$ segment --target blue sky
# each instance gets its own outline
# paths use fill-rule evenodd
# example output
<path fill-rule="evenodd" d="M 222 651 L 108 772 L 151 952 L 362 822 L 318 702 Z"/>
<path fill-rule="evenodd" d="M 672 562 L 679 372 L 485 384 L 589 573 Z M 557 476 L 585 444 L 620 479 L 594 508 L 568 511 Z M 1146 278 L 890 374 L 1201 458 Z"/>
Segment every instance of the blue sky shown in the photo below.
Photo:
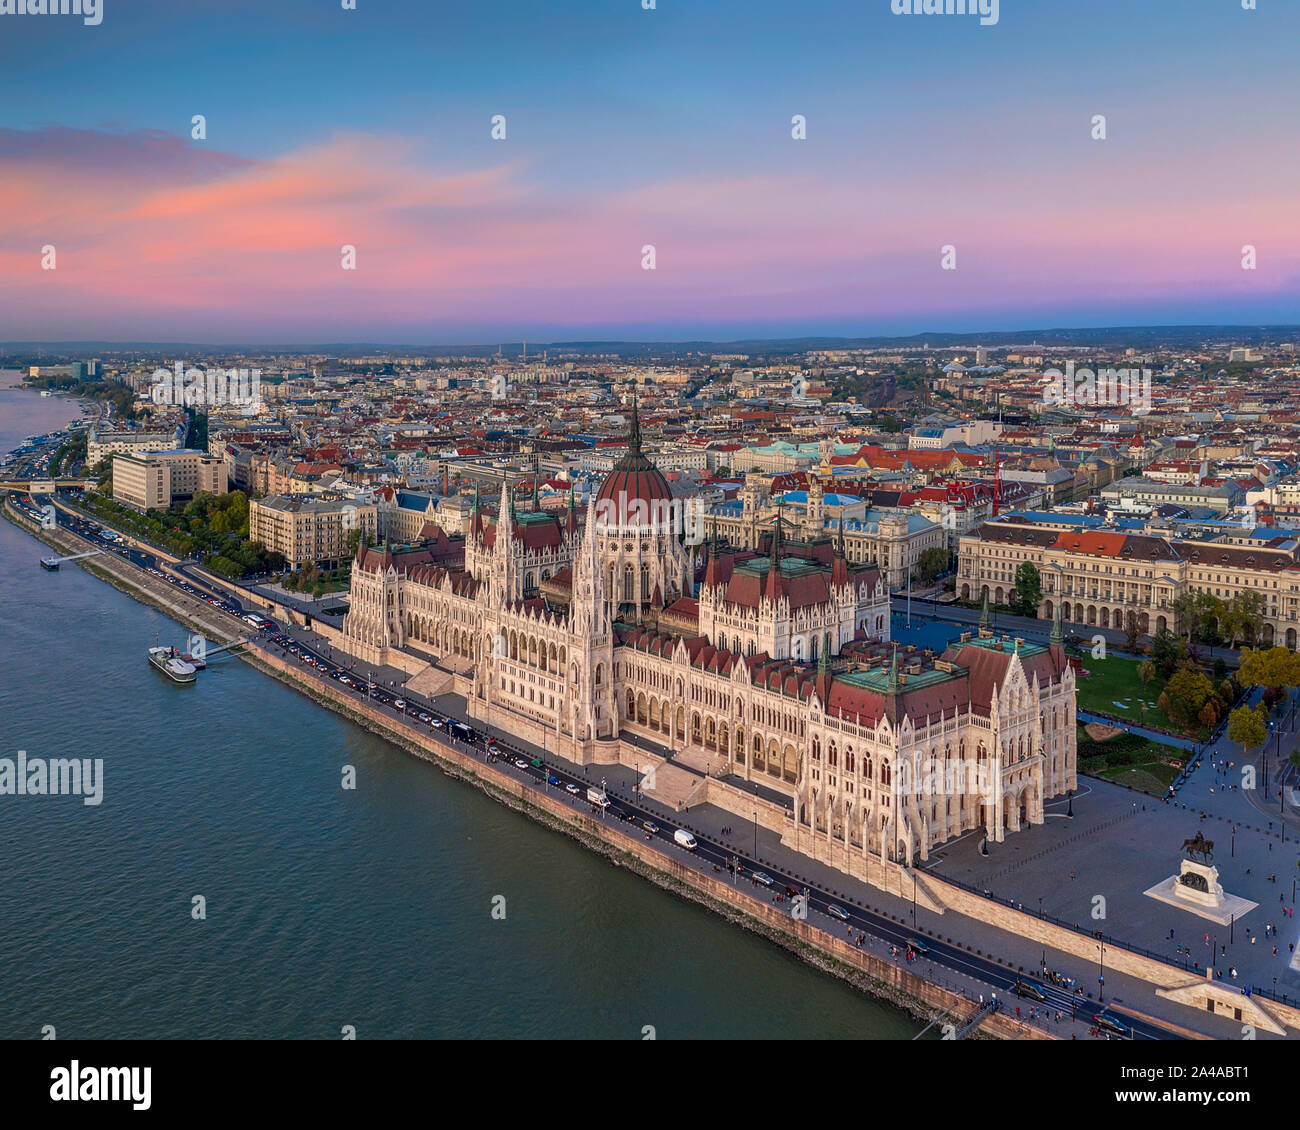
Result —
<path fill-rule="evenodd" d="M 0 337 L 24 337 L 18 319 L 51 336 L 193 332 L 315 334 L 352 308 L 357 340 L 495 337 L 867 332 L 1106 323 L 1296 320 L 1296 228 L 1285 207 L 1296 170 L 1293 72 L 1300 4 L 1261 0 L 1261 11 L 1242 11 L 1238 0 L 1159 2 L 1002 0 L 996 27 L 962 16 L 893 16 L 888 0 L 813 3 L 662 0 L 652 12 L 635 0 L 451 3 L 363 0 L 350 12 L 330 0 L 219 3 L 104 0 L 103 24 L 85 28 L 74 17 L 0 16 L 0 199 L 32 223 L 0 227 L 0 262 L 10 271 L 30 261 L 30 241 L 63 238 L 83 256 L 38 301 L 21 281 L 5 292 Z M 302 168 L 324 183 L 357 154 L 342 138 L 382 143 L 365 157 L 408 183 L 485 176 L 495 190 L 430 218 L 395 185 L 361 184 L 325 218 L 317 191 L 304 192 L 302 211 L 315 217 L 301 244 L 257 265 L 267 290 L 201 239 L 186 252 L 212 285 L 194 292 L 154 248 L 137 265 L 130 246 L 179 239 L 165 223 L 149 227 L 124 204 L 237 178 L 212 199 L 212 228 L 236 235 L 248 164 L 264 169 L 263 183 L 303 185 Z M 345 303 L 322 293 L 309 243 L 353 226 L 364 229 L 367 271 Z M 139 140 L 153 131 L 177 143 L 163 169 L 138 159 Z M 653 279 L 620 271 L 646 242 L 662 251 Z M 952 280 L 933 274 L 942 243 L 972 251 Z M 411 254 L 428 246 L 428 315 L 403 297 L 424 276 Z M 1260 243 L 1261 271 L 1242 279 L 1240 245 Z M 132 275 L 129 317 L 105 266 Z M 188 136 L 194 113 L 209 122 L 202 154 Z M 276 190 L 283 230 L 295 224 L 294 199 Z M 449 303 L 450 264 L 474 279 Z M 1088 137 L 1092 114 L 1107 114 L 1108 141 Z M 509 139 L 492 141 L 488 120 L 505 113 Z M 791 141 L 790 117 L 807 116 L 808 141 Z M 81 191 L 48 186 L 70 176 Z"/>

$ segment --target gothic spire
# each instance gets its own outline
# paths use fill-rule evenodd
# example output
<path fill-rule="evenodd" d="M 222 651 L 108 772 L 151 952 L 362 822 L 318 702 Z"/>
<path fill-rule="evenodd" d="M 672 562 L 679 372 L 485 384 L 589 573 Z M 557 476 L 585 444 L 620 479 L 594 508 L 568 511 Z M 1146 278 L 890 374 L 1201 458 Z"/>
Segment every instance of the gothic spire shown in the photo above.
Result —
<path fill-rule="evenodd" d="M 1063 642 L 1062 621 L 1062 605 L 1058 602 L 1055 610 L 1053 626 L 1049 641 L 1050 645 L 1055 646 L 1060 646 Z"/>
<path fill-rule="evenodd" d="M 986 588 L 983 598 L 983 608 L 980 620 L 979 626 L 982 631 L 988 630 L 990 623 L 990 609 L 988 592 Z"/>
<path fill-rule="evenodd" d="M 641 452 L 641 434 L 639 420 L 637 395 L 634 388 L 633 394 L 631 418 L 628 439 L 629 455 L 638 456 Z"/>

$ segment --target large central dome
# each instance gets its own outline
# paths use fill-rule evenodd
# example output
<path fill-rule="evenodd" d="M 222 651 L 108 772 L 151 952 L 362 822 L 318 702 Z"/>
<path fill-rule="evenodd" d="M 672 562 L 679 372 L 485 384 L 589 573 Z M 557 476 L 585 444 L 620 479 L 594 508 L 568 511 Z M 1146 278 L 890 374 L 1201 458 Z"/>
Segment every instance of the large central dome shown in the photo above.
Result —
<path fill-rule="evenodd" d="M 628 451 L 605 478 L 597 495 L 597 513 L 602 523 L 622 526 L 635 525 L 650 525 L 666 520 L 666 506 L 672 502 L 671 488 L 664 476 L 642 451 L 638 412 L 634 399 L 628 442 Z"/>

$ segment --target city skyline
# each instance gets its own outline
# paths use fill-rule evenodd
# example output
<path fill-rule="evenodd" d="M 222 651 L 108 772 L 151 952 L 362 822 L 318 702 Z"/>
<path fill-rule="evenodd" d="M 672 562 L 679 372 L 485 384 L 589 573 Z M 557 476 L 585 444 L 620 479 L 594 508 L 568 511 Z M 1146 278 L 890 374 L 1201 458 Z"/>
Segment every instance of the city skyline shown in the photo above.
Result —
<path fill-rule="evenodd" d="M 704 13 L 579 3 L 559 14 L 518 3 L 470 14 L 403 4 L 334 11 L 328 6 L 237 3 L 177 14 L 160 5 L 107 6 L 102 24 L 17 19 L 0 50 L 11 94 L 41 85 L 0 128 L 0 195 L 11 223 L 0 249 L 0 339 L 84 340 L 459 342 L 841 336 L 1120 324 L 1289 322 L 1297 301 L 1296 222 L 1283 186 L 1297 162 L 1287 147 L 1286 47 L 1300 14 L 1197 2 L 1169 14 L 1110 1 L 1048 14 L 1003 6 L 999 21 L 895 18 L 888 5 L 831 4 L 795 19 L 777 3 L 724 4 Z M 160 80 L 159 60 L 183 59 L 183 81 Z M 356 271 L 341 269 L 343 246 L 356 248 Z M 84 90 L 112 87 L 111 110 Z M 193 115 L 204 115 L 206 140 L 191 138 Z M 940 268 L 945 246 L 956 248 L 956 271 Z M 1257 269 L 1241 268 L 1246 245 L 1257 249 Z M 493 115 L 505 115 L 505 139 L 493 140 Z M 1094 140 L 1096 114 L 1106 115 L 1107 139 Z M 792 138 L 794 115 L 804 116 L 807 139 Z M 644 246 L 655 247 L 655 270 L 642 270 Z M 56 248 L 55 270 L 42 270 L 44 247 Z"/>

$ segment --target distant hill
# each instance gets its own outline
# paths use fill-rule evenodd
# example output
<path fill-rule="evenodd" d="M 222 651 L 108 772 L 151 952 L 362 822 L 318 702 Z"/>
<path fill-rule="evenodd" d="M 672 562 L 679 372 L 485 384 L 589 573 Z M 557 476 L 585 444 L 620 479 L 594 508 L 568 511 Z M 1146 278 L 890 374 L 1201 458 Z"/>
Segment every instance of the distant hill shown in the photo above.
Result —
<path fill-rule="evenodd" d="M 529 343 L 529 355 L 538 357 L 544 349 L 554 353 L 613 354 L 626 358 L 685 358 L 692 354 L 737 353 L 771 357 L 821 350 L 891 349 L 906 352 L 981 345 L 989 348 L 1074 347 L 1202 350 L 1207 347 L 1258 346 L 1300 340 L 1300 325 L 1193 325 L 1068 328 L 1037 330 L 989 330 L 976 333 L 951 333 L 939 330 L 905 336 L 756 338 L 722 341 L 625 341 L 576 340 Z M 243 355 L 323 355 L 343 358 L 375 354 L 494 356 L 499 350 L 505 359 L 518 360 L 523 342 L 467 345 L 463 344 L 406 343 L 402 344 L 352 343 L 287 344 L 249 343 L 240 345 L 169 342 L 64 341 L 60 342 L 0 342 L 0 365 L 17 362 L 39 350 L 47 354 L 70 357 L 115 355 L 174 357 L 180 353 Z M 44 356 L 43 363 L 54 363 L 54 356 Z"/>

